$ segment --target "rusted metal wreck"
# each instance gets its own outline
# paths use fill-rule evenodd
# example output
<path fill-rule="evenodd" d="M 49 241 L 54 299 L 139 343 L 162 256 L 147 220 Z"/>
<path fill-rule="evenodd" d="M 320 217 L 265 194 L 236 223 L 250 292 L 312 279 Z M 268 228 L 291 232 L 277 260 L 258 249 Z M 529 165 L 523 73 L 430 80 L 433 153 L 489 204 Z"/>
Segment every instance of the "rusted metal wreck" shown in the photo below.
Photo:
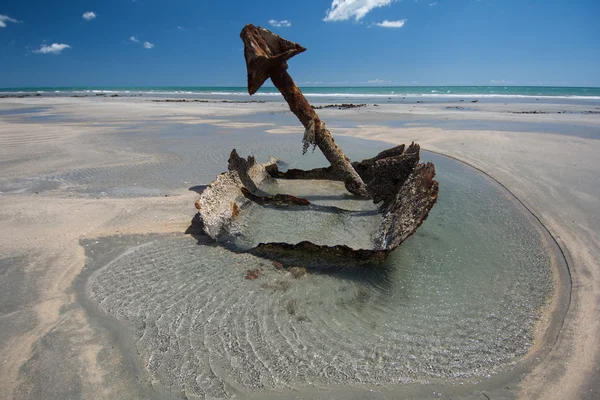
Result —
<path fill-rule="evenodd" d="M 312 145 L 319 147 L 331 165 L 307 171 L 294 169 L 285 172 L 279 171 L 276 158 L 260 165 L 251 155 L 246 159 L 239 156 L 235 150 L 231 152 L 228 169 L 206 188 L 196 203 L 206 233 L 215 240 L 227 232 L 233 220 L 250 207 L 259 207 L 269 204 L 292 207 L 304 207 L 311 204 L 308 200 L 284 194 L 266 195 L 260 190 L 261 186 L 276 179 L 293 179 L 342 181 L 349 192 L 357 196 L 368 197 L 377 205 L 380 216 L 378 228 L 373 237 L 373 249 L 356 249 L 342 245 L 326 246 L 304 241 L 297 243 L 261 243 L 249 251 L 254 254 L 269 257 L 301 256 L 305 254 L 317 254 L 321 260 L 352 260 L 360 263 L 382 260 L 411 235 L 424 221 L 437 200 L 438 192 L 438 182 L 434 180 L 435 168 L 432 163 L 419 163 L 420 147 L 416 144 L 398 146 L 382 152 L 370 159 L 351 163 L 336 143 L 331 134 L 287 72 L 287 60 L 307 49 L 285 39 L 265 29 L 249 24 L 244 27 L 240 35 L 245 45 L 245 56 L 248 74 L 248 91 L 252 96 L 269 77 L 282 94 L 293 112 L 305 128 L 303 153 Z"/>

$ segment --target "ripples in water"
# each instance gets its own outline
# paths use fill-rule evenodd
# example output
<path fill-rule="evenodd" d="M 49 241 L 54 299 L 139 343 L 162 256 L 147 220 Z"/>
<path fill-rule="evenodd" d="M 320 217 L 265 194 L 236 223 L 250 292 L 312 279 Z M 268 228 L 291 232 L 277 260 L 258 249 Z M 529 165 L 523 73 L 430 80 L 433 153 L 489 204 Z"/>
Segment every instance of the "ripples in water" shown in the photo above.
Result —
<path fill-rule="evenodd" d="M 436 164 L 440 186 L 440 200 L 422 227 L 377 269 L 343 268 L 337 272 L 313 270 L 301 278 L 273 267 L 269 261 L 246 254 L 235 254 L 201 237 L 199 244 L 189 237 L 163 237 L 131 249 L 96 272 L 87 283 L 87 293 L 102 312 L 120 322 L 133 336 L 150 384 L 172 393 L 220 398 L 248 394 L 258 390 L 285 390 L 312 386 L 423 383 L 452 383 L 458 380 L 476 381 L 505 370 L 523 357 L 532 346 L 534 325 L 552 290 L 551 261 L 542 235 L 521 208 L 504 190 L 470 168 L 442 157 L 430 156 Z M 245 280 L 246 270 L 260 268 L 263 274 L 256 280 Z M 336 199 L 326 198 L 324 204 L 336 204 Z M 286 228 L 293 233 L 298 227 L 291 225 Z"/>

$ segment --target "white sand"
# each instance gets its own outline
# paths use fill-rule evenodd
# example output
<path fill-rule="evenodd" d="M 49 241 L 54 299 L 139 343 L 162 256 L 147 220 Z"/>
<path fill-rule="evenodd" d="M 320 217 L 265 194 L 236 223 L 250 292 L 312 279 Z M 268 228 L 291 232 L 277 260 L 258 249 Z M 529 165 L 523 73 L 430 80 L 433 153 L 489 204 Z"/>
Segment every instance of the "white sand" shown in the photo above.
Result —
<path fill-rule="evenodd" d="M 594 140 L 555 134 L 522 132 L 446 130 L 425 128 L 388 129 L 363 127 L 347 133 L 365 138 L 376 138 L 394 143 L 419 142 L 423 148 L 458 158 L 483 170 L 507 187 L 539 218 L 570 256 L 570 270 L 573 286 L 571 304 L 559 340 L 548 358 L 542 363 L 522 382 L 522 398 L 548 399 L 586 398 L 589 385 L 597 384 L 600 377 L 599 361 L 600 343 L 600 239 L 600 139 Z M 581 119 L 583 123 L 595 123 L 600 132 L 600 115 Z M 564 122 L 565 115 L 554 115 L 552 119 L 545 115 L 544 122 Z M 577 122 L 572 118 L 567 118 L 568 123 Z"/>
<path fill-rule="evenodd" d="M 511 190 L 545 225 L 567 253 L 573 285 L 571 304 L 558 340 L 550 354 L 522 382 L 519 397 L 537 399 L 593 398 L 600 384 L 600 174 L 600 140 L 563 134 L 494 130 L 494 123 L 513 122 L 577 125 L 600 131 L 600 114 L 512 114 L 507 111 L 569 111 L 596 110 L 600 105 L 590 106 L 539 104 L 474 104 L 457 102 L 452 104 L 385 105 L 353 110 L 319 110 L 323 120 L 353 120 L 358 128 L 343 128 L 330 124 L 334 136 L 347 135 L 396 143 L 419 142 L 423 148 L 454 157 L 480 168 Z M 79 196 L 66 189 L 35 194 L 29 191 L 0 194 L 0 259 L 26 257 L 22 270 L 0 276 L 14 285 L 27 288 L 28 294 L 16 291 L 20 305 L 0 315 L 0 398 L 28 398 L 53 393 L 55 383 L 43 381 L 43 371 L 50 371 L 52 358 L 45 358 L 49 352 L 61 350 L 78 360 L 61 378 L 66 386 L 76 376 L 81 386 L 79 394 L 84 398 L 119 397 L 136 387 L 110 369 L 110 365 L 119 363 L 120 354 L 102 349 L 111 337 L 90 324 L 83 309 L 77 305 L 72 285 L 85 263 L 84 250 L 77 240 L 105 235 L 159 232 L 184 232 L 194 214 L 193 204 L 197 195 L 183 187 L 167 197 L 117 198 Z M 66 172 L 77 169 L 152 162 L 154 155 L 115 147 L 103 137 L 117 127 L 129 124 L 165 121 L 211 125 L 231 128 L 260 127 L 272 133 L 303 133 L 299 125 L 275 126 L 269 123 L 229 121 L 228 117 L 287 110 L 284 104 L 151 103 L 146 99 L 112 99 L 31 98 L 0 100 L 0 110 L 22 107 L 53 106 L 39 115 L 60 114 L 74 119 L 61 123 L 26 122 L 14 115 L 0 115 L 0 180 L 20 179 L 54 171 Z M 489 130 L 446 129 L 428 126 L 430 121 L 488 121 Z M 50 336 L 60 333 L 68 341 L 55 348 L 48 345 Z M 406 126 L 394 128 L 381 124 L 390 119 L 409 121 Z M 473 111 L 446 110 L 447 105 L 477 108 Z"/>

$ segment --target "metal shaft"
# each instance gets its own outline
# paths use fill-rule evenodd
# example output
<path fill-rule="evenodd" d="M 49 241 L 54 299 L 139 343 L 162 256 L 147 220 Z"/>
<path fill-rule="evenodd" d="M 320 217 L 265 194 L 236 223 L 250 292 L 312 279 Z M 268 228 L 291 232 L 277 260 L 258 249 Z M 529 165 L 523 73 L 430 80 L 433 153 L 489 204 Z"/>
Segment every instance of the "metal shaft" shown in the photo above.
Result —
<path fill-rule="evenodd" d="M 339 174 L 343 178 L 347 190 L 356 195 L 363 196 L 367 195 L 365 184 L 352 166 L 349 160 L 335 142 L 331 134 L 293 80 L 286 70 L 286 66 L 281 66 L 270 71 L 270 77 L 273 83 L 283 95 L 291 110 L 298 118 L 307 131 L 311 129 L 314 133 L 314 143 L 318 146 L 332 166 L 335 174 Z"/>

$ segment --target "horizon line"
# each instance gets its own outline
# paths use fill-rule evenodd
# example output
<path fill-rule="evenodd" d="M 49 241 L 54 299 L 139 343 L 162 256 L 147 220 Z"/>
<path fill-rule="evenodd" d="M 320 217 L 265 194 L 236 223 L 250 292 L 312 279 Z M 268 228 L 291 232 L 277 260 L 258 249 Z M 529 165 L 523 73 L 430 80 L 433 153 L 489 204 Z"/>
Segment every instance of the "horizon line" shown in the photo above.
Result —
<path fill-rule="evenodd" d="M 566 88 L 589 89 L 600 89 L 600 86 L 580 86 L 558 85 L 543 85 L 539 84 L 525 85 L 502 85 L 494 84 L 490 85 L 480 84 L 468 84 L 458 85 L 454 84 L 442 85 L 423 84 L 423 85 L 412 84 L 404 85 L 347 85 L 322 85 L 304 84 L 298 83 L 299 86 L 318 88 L 385 88 L 408 87 L 495 87 L 508 88 L 529 87 L 552 88 Z M 246 85 L 132 85 L 128 86 L 122 85 L 60 85 L 58 86 L 12 86 L 0 87 L 0 91 L 7 89 L 13 90 L 22 89 L 53 89 L 96 88 L 191 88 L 246 88 Z M 261 88 L 274 88 L 276 86 L 266 85 Z"/>

